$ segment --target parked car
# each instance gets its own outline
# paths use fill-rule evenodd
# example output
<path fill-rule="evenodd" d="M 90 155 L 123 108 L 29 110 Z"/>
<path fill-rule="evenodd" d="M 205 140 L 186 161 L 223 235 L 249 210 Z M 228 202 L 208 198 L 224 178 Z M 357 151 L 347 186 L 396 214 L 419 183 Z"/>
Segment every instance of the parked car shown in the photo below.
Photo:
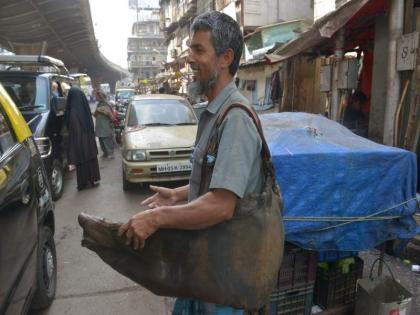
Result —
<path fill-rule="evenodd" d="M 127 106 L 129 101 L 135 94 L 135 90 L 130 88 L 119 88 L 121 89 L 116 89 L 115 100 L 119 105 L 122 105 Z"/>
<path fill-rule="evenodd" d="M 191 171 L 190 157 L 195 140 L 198 120 L 191 106 L 185 98 L 179 96 L 162 94 L 134 96 L 130 103 L 126 115 L 122 146 L 123 158 L 122 163 L 123 187 L 125 191 L 134 183 L 182 180 L 188 179 Z"/>
<path fill-rule="evenodd" d="M 114 125 L 115 140 L 117 143 L 117 144 L 121 145 L 122 141 L 122 136 L 124 128 L 125 128 L 124 125 L 126 113 L 126 111 L 117 111 L 116 121 L 118 121 Z"/>
<path fill-rule="evenodd" d="M 0 81 L 14 102 L 22 113 L 32 131 L 39 150 L 43 159 L 51 186 L 53 200 L 57 200 L 61 197 L 64 188 L 63 173 L 67 163 L 66 152 L 67 137 L 64 129 L 64 112 L 66 104 L 66 98 L 65 87 L 74 83 L 74 79 L 70 77 L 62 61 L 46 56 L 35 56 L 18 55 L 14 56 L 0 56 L 0 63 L 8 66 L 7 70 L 0 71 Z M 57 86 L 57 92 L 52 90 L 53 81 Z"/>
<path fill-rule="evenodd" d="M 0 236 L 0 314 L 25 314 L 29 308 L 44 308 L 50 305 L 55 297 L 57 273 L 57 261 L 54 240 L 54 221 L 53 204 L 47 175 L 36 143 L 26 122 L 11 98 L 0 83 Z"/>

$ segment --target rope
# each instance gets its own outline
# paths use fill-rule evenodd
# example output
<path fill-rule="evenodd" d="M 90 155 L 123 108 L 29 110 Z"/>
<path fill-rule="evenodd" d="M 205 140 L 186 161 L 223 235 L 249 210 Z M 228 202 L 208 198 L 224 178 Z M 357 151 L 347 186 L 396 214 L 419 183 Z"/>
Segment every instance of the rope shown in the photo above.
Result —
<path fill-rule="evenodd" d="M 345 222 L 352 221 L 365 218 L 365 221 L 369 221 L 388 220 L 392 220 L 398 218 L 402 216 L 380 216 L 376 217 L 376 215 L 374 218 L 360 217 L 284 217 L 283 220 L 286 221 L 300 221 L 321 222 L 332 222 L 330 221 L 337 222 L 343 221 Z"/>
<path fill-rule="evenodd" d="M 400 216 L 385 216 L 379 217 L 376 215 L 382 214 L 391 210 L 407 204 L 411 201 L 416 200 L 418 205 L 417 197 L 412 198 L 391 207 L 378 211 L 367 216 L 357 217 L 284 217 L 283 220 L 286 221 L 301 221 L 324 222 L 332 222 L 330 221 L 336 222 L 345 221 L 342 223 L 331 226 L 319 229 L 314 230 L 314 232 L 322 231 L 335 228 L 356 222 L 370 221 L 383 220 L 390 220 L 402 217 Z"/>

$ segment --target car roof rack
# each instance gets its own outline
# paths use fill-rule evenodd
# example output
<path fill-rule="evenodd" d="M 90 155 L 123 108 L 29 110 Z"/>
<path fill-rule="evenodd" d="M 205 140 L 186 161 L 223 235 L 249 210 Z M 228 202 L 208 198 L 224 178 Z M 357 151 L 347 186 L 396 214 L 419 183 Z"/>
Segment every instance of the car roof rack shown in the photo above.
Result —
<path fill-rule="evenodd" d="M 56 73 L 60 74 L 69 75 L 69 71 L 61 60 L 49 56 L 43 55 L 0 55 L 0 64 L 11 65 L 6 70 L 12 70 L 15 68 L 20 66 L 37 67 L 39 72 L 41 67 L 50 67 L 54 68 Z"/>

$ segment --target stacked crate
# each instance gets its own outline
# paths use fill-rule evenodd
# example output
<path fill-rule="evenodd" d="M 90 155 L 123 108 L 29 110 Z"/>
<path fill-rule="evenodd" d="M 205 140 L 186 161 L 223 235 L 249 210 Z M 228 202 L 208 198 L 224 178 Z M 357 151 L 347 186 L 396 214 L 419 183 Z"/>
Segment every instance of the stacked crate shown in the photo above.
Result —
<path fill-rule="evenodd" d="M 334 256 L 330 254 L 327 255 L 323 254 L 318 257 L 323 260 L 325 260 L 318 263 L 316 274 L 316 278 L 314 292 L 314 303 L 325 309 L 329 309 L 336 306 L 354 303 L 356 296 L 356 290 L 357 280 L 362 277 L 363 269 L 363 260 L 357 256 L 343 257 L 357 254 L 357 252 L 337 252 L 338 254 Z M 337 260 L 330 260 L 335 257 Z"/>
<path fill-rule="evenodd" d="M 286 243 L 281 267 L 279 271 L 277 285 L 270 298 L 270 315 L 309 315 L 311 312 L 314 284 L 316 276 L 316 269 L 317 257 L 315 252 L 302 249 L 289 243 Z"/>

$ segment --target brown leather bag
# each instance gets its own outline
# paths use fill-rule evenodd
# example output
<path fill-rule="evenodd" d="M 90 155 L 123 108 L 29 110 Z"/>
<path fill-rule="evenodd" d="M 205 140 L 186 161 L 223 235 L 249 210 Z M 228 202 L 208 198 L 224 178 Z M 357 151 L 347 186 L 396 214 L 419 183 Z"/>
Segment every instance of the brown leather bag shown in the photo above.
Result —
<path fill-rule="evenodd" d="M 253 193 L 245 195 L 238 203 L 232 219 L 203 230 L 160 230 L 147 239 L 145 249 L 135 251 L 125 245 L 123 240 L 117 234 L 120 224 L 110 223 L 100 218 L 81 213 L 78 220 L 84 231 L 82 245 L 94 251 L 114 269 L 158 295 L 185 298 L 191 298 L 244 309 L 248 311 L 256 311 L 268 303 L 270 295 L 275 284 L 283 253 L 283 242 L 284 238 L 281 214 L 282 202 L 279 191 L 274 179 L 274 171 L 267 145 L 264 138 L 258 118 L 249 108 L 239 104 L 233 104 L 228 110 L 239 106 L 249 113 L 255 122 L 263 143 L 262 155 L 266 180 L 262 194 Z M 226 110 L 218 120 L 217 129 L 227 112 Z M 217 149 L 217 143 L 209 145 L 210 150 Z M 205 174 L 206 178 L 212 174 Z"/>

